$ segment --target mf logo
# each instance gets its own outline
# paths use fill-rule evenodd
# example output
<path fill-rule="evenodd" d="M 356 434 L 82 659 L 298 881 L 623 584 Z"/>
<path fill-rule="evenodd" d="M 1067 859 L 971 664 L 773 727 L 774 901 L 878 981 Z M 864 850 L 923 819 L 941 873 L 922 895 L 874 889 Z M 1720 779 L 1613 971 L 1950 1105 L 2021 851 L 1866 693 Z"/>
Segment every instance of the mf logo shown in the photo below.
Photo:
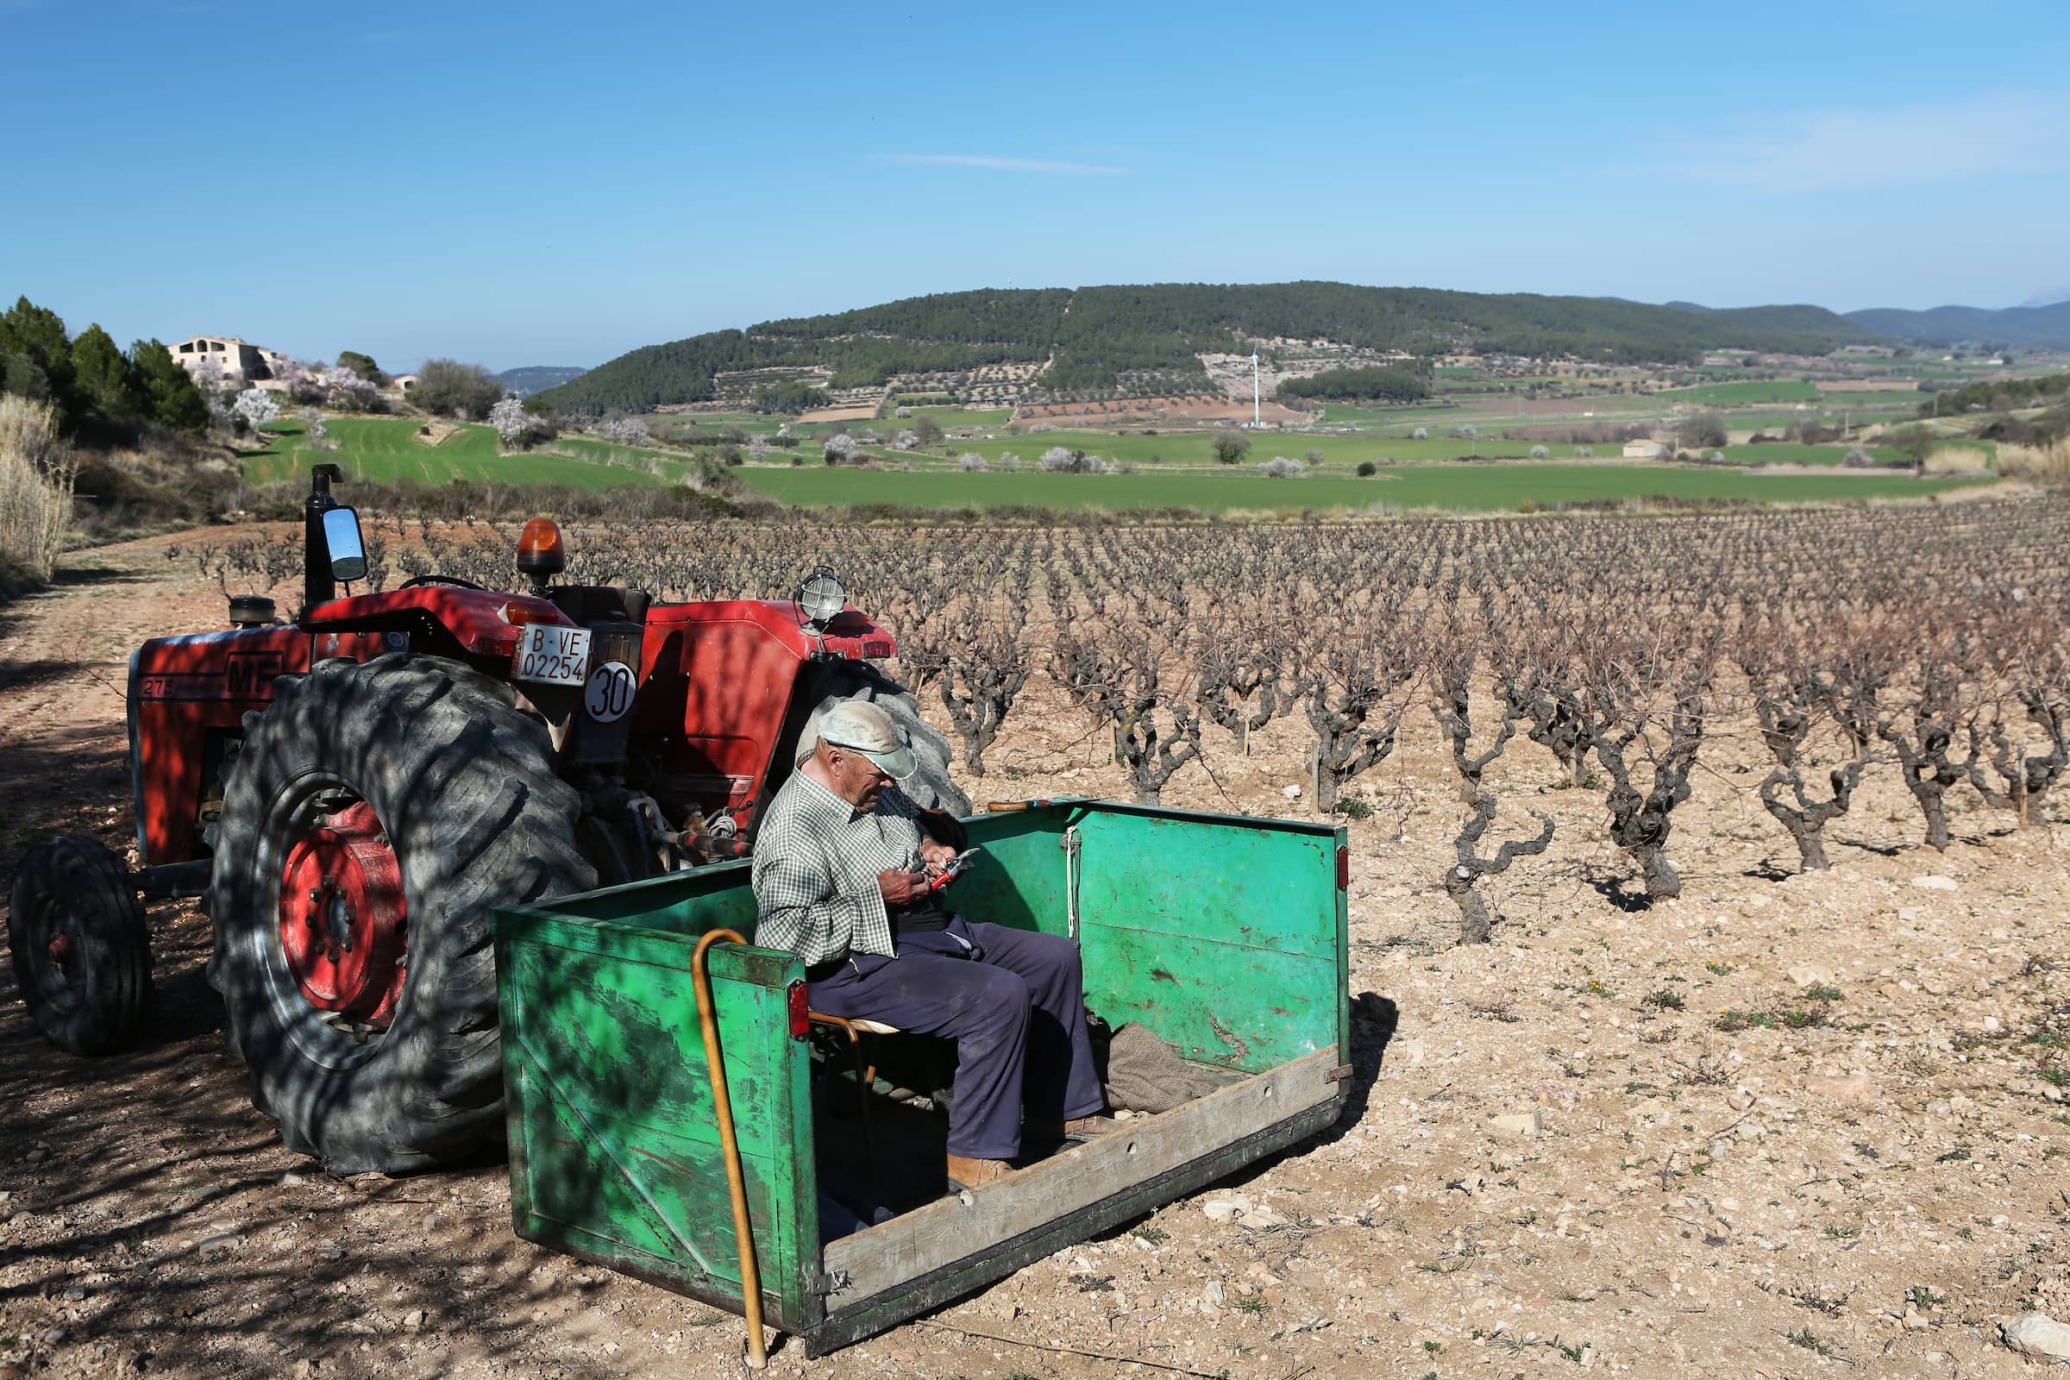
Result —
<path fill-rule="evenodd" d="M 225 675 L 227 697 L 234 700 L 270 699 L 273 679 L 284 672 L 284 656 L 278 652 L 233 653 L 227 660 Z"/>

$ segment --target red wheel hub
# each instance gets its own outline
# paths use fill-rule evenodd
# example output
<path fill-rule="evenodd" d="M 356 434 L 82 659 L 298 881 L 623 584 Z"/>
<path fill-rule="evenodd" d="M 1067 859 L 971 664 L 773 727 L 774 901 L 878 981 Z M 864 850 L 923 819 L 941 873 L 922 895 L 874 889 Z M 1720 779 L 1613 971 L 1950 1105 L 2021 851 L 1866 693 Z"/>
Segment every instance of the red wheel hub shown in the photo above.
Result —
<path fill-rule="evenodd" d="M 362 801 L 310 829 L 290 851 L 282 872 L 279 913 L 280 936 L 287 963 L 305 999 L 319 1009 L 342 1013 L 383 1029 L 390 1022 L 406 976 L 406 912 L 399 862 L 373 809 Z"/>

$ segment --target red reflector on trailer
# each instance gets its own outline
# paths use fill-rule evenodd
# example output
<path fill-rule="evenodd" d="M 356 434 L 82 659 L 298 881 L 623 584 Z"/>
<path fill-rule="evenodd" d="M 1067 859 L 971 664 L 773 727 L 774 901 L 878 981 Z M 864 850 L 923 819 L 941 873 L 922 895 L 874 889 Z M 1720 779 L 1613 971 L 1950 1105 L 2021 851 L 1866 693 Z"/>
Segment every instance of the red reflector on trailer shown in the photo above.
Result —
<path fill-rule="evenodd" d="M 788 1032 L 791 1038 L 804 1039 L 809 1035 L 810 1025 L 806 983 L 798 979 L 790 983 L 786 990 L 788 1025 Z"/>
<path fill-rule="evenodd" d="M 1348 847 L 1339 847 L 1336 856 L 1336 885 L 1338 890 L 1347 891 L 1350 879 L 1350 855 Z"/>

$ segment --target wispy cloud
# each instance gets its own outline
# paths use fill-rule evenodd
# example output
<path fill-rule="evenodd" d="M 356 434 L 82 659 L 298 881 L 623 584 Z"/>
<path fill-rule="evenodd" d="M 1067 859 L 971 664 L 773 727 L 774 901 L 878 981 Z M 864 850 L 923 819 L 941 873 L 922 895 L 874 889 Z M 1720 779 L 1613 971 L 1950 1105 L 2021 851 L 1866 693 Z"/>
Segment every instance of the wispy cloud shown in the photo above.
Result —
<path fill-rule="evenodd" d="M 1944 102 L 1875 109 L 1849 108 L 1800 111 L 1760 120 L 1749 132 L 1731 137 L 1686 141 L 1668 151 L 1667 169 L 1690 180 L 1741 185 L 1772 191 L 1855 189 L 1946 181 L 1964 177 L 2021 172 L 2058 172 L 2070 167 L 2070 92 L 1994 90 Z"/>
<path fill-rule="evenodd" d="M 1029 159 L 990 155 L 931 153 L 897 153 L 882 156 L 881 161 L 904 164 L 972 167 L 997 171 L 1075 176 L 1111 176 L 1128 174 L 1129 168 L 1066 161 Z"/>

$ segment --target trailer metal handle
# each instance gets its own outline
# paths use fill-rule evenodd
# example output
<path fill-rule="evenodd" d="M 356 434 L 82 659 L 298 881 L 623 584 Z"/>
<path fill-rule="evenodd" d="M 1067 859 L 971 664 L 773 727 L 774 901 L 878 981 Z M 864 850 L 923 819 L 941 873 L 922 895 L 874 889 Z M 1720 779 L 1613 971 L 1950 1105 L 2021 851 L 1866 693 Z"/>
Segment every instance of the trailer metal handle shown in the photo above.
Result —
<path fill-rule="evenodd" d="M 725 1162 L 738 1253 L 748 1337 L 747 1365 L 754 1370 L 766 1369 L 767 1361 L 758 1270 L 740 1160 L 707 968 L 707 952 L 714 943 L 722 940 L 737 944 L 747 942 L 737 931 L 719 928 L 702 936 L 691 958 L 693 986 L 712 1089 L 715 1113 Z"/>
<path fill-rule="evenodd" d="M 1065 885 L 1067 909 L 1067 937 L 1075 943 L 1079 940 L 1080 920 L 1078 904 L 1078 888 L 1082 842 L 1077 826 L 1067 826 L 1059 842 L 1065 854 Z"/>

